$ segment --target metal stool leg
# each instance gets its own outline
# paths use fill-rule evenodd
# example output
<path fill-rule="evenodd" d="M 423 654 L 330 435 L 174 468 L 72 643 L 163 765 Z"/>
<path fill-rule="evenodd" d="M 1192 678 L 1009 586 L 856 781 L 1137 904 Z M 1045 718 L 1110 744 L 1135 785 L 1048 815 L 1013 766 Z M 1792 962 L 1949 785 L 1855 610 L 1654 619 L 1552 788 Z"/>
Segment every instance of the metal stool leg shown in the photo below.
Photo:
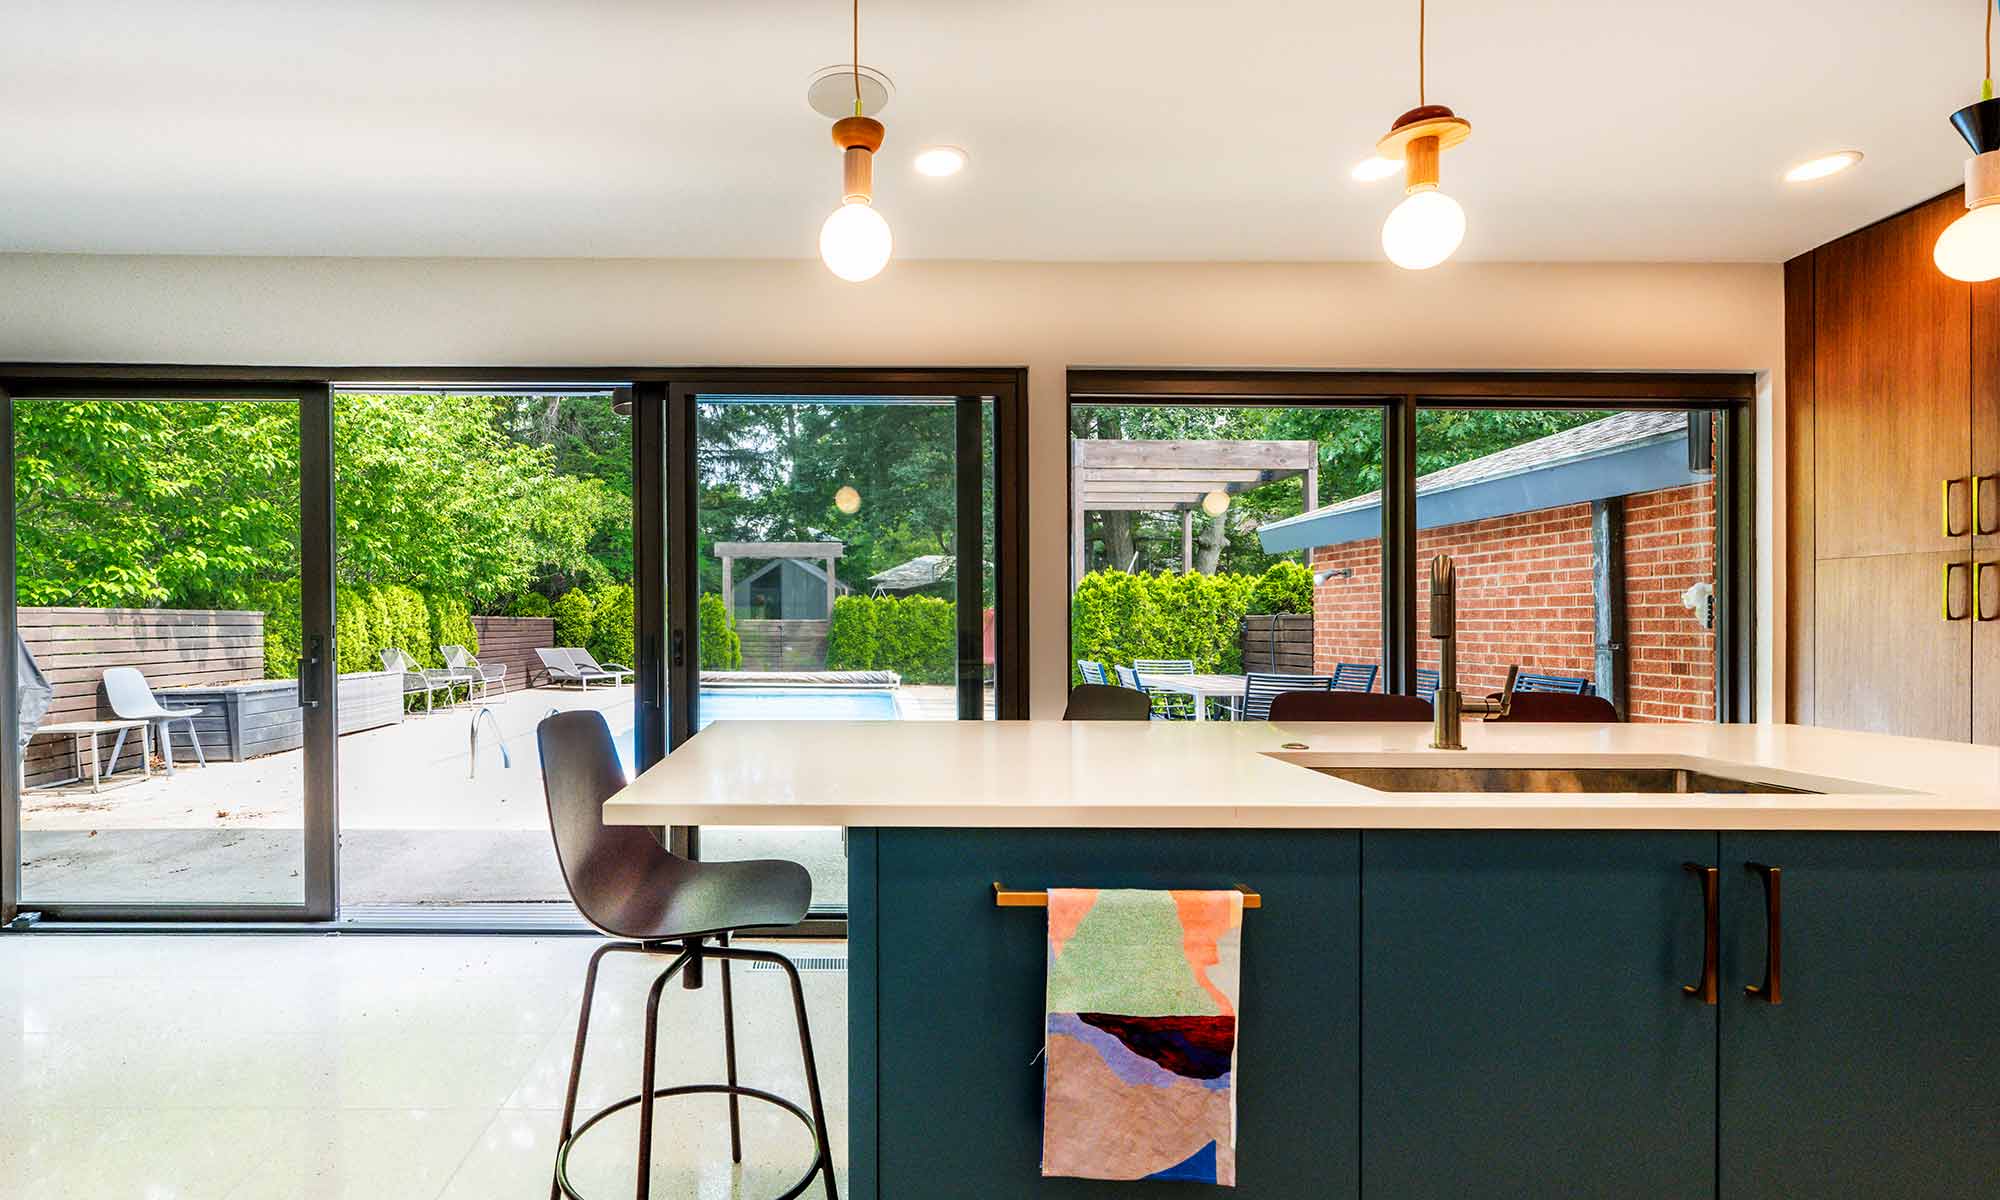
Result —
<path fill-rule="evenodd" d="M 604 956 L 618 948 L 618 943 L 607 942 L 593 953 L 588 964 L 575 1043 L 560 1128 L 559 1145 L 568 1141 L 572 1133 L 581 1071 L 599 966 Z M 551 1200 L 562 1200 L 560 1183 L 552 1179 Z"/>
<path fill-rule="evenodd" d="M 780 955 L 773 955 L 788 977 L 792 992 L 806 1078 L 812 1110 L 814 1131 L 822 1164 L 827 1200 L 838 1200 L 838 1191 L 834 1173 L 834 1165 L 811 1038 L 808 1016 L 800 975 L 790 959 Z"/>
<path fill-rule="evenodd" d="M 653 1115 L 657 1060 L 658 1014 L 663 992 L 668 983 L 693 956 L 685 951 L 655 981 L 649 990 L 647 1002 L 642 1060 L 642 1081 L 639 1096 L 639 1124 L 636 1200 L 649 1200 Z"/>
<path fill-rule="evenodd" d="M 721 958 L 720 963 L 727 1082 L 733 1088 L 738 1085 L 738 1080 L 731 982 L 729 958 Z M 739 1098 L 733 1091 L 729 1097 L 732 1162 L 742 1163 Z M 729 934 L 720 935 L 719 944 L 726 949 L 729 944 Z"/>

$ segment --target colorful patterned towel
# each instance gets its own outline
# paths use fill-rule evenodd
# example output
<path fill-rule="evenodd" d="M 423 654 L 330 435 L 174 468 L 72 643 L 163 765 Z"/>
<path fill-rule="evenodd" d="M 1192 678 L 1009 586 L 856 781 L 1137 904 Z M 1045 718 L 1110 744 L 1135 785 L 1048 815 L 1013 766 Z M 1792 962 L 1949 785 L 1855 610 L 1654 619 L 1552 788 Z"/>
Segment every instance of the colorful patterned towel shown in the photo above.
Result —
<path fill-rule="evenodd" d="M 1235 1109 L 1233 1092 L 1243 896 L 1239 891 L 1049 890 L 1043 1175 L 1112 1180 L 1164 1179 L 1235 1185 Z"/>

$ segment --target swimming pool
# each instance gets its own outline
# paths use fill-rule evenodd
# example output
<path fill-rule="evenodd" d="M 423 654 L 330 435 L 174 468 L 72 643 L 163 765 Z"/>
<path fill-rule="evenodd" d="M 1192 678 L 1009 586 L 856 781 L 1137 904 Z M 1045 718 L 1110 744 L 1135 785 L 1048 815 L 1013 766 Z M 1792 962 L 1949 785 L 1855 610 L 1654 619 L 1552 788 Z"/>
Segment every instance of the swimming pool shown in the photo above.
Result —
<path fill-rule="evenodd" d="M 799 688 L 769 689 L 708 688 L 701 693 L 697 731 L 719 720 L 898 720 L 901 714 L 893 691 L 882 689 L 821 689 Z M 628 715 L 626 722 L 615 735 L 620 757 L 630 775 L 634 757 L 634 727 Z"/>

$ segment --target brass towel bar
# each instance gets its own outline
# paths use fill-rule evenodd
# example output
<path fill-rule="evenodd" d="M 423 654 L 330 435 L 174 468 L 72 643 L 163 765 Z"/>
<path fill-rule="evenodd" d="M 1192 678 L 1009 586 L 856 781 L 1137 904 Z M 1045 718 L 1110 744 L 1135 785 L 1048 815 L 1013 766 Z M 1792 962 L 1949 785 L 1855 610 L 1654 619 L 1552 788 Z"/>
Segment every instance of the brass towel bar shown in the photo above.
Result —
<path fill-rule="evenodd" d="M 997 881 L 993 884 L 995 907 L 1007 908 L 1020 907 L 1046 908 L 1048 904 L 1048 895 L 1046 891 L 1031 891 L 1009 890 Z M 1243 894 L 1243 908 L 1248 909 L 1261 908 L 1261 895 L 1242 885 L 1234 885 L 1235 889 Z"/>

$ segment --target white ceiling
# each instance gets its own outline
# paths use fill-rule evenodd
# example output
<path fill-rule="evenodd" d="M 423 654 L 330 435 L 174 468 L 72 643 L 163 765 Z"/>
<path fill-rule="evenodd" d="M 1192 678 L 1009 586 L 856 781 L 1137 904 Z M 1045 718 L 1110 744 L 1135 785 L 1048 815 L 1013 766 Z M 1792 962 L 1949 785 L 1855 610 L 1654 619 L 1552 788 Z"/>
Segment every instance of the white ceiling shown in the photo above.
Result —
<path fill-rule="evenodd" d="M 838 200 L 839 158 L 803 93 L 811 73 L 847 55 L 845 0 L 12 0 L 0 7 L 0 250 L 348 255 L 812 257 L 819 223 Z M 1397 183 L 1355 184 L 1347 171 L 1415 96 L 1415 0 L 862 0 L 862 57 L 896 81 L 876 188 L 902 257 L 1045 260 L 1373 260 Z M 1473 139 L 1444 157 L 1444 186 L 1470 213 L 1465 260 L 1779 260 L 1956 184 L 1966 151 L 1945 118 L 1978 95 L 1980 12 L 1972 0 L 1431 0 L 1430 95 L 1471 120 Z M 1805 157 L 1852 146 L 1868 154 L 1861 168 L 1812 186 L 1783 185 L 1780 172 Z M 916 177 L 908 159 L 932 141 L 968 146 L 972 166 L 952 181 Z"/>

